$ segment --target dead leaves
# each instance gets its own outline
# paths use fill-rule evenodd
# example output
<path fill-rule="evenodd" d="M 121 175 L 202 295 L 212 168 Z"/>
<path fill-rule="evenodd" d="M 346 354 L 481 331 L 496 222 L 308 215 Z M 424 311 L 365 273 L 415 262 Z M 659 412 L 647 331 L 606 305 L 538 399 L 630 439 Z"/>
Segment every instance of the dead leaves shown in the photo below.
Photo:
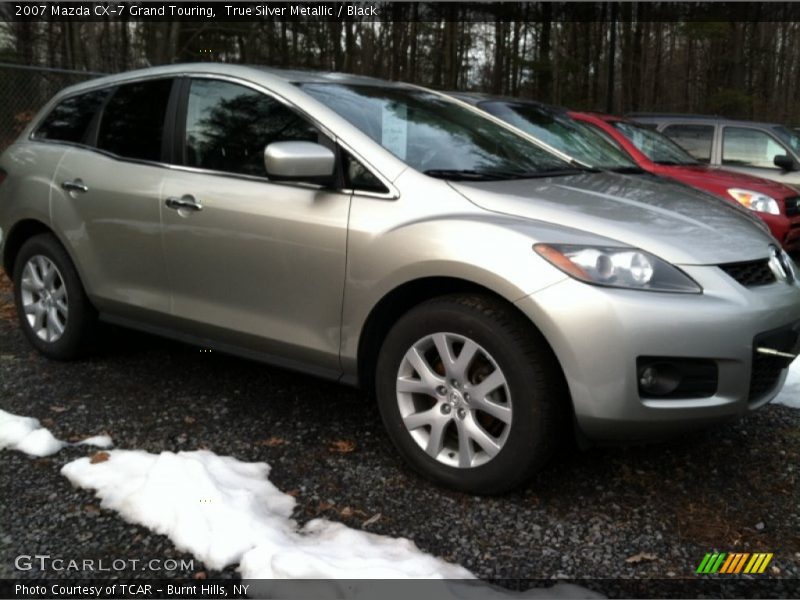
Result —
<path fill-rule="evenodd" d="M 365 528 L 375 523 L 382 518 L 382 513 L 379 512 L 374 515 L 368 519 L 365 520 L 362 524 L 362 528 Z"/>
<path fill-rule="evenodd" d="M 328 448 L 329 452 L 335 453 L 344 454 L 352 453 L 356 448 L 356 442 L 349 440 L 335 440 L 330 443 Z"/>
<path fill-rule="evenodd" d="M 329 502 L 323 501 L 319 501 L 314 509 L 310 509 L 315 516 L 325 513 L 334 513 L 340 518 L 344 520 L 360 519 L 362 528 L 368 527 L 376 523 L 383 517 L 381 513 L 377 513 L 368 518 L 368 514 L 362 510 L 349 506 L 345 506 L 340 508 Z"/>
<path fill-rule="evenodd" d="M 3 320 L 11 322 L 16 322 L 17 319 L 16 308 L 12 299 L 13 288 L 11 282 L 5 274 L 0 272 L 0 320 Z M 9 300 L 7 301 L 2 297 L 8 294 Z"/>
<path fill-rule="evenodd" d="M 260 441 L 259 440 L 258 445 L 262 446 L 271 447 L 276 447 L 289 443 L 283 438 L 275 436 L 272 436 L 268 438 Z"/>
<path fill-rule="evenodd" d="M 91 456 L 90 460 L 90 464 L 96 464 L 107 461 L 110 457 L 109 453 L 104 451 L 100 451 Z"/>
<path fill-rule="evenodd" d="M 657 560 L 656 555 L 651 553 L 640 552 L 625 559 L 625 562 L 631 564 L 637 564 L 645 562 L 651 562 Z"/>

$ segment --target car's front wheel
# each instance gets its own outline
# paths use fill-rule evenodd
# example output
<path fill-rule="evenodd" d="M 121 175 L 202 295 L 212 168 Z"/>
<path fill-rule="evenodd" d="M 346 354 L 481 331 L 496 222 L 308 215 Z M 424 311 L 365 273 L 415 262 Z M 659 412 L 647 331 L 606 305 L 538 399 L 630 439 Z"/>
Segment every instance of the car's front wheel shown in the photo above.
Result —
<path fill-rule="evenodd" d="M 376 373 L 377 396 L 383 420 L 393 442 L 407 461 L 420 473 L 444 485 L 466 492 L 488 494 L 504 492 L 525 482 L 552 454 L 566 404 L 563 376 L 546 341 L 525 318 L 500 300 L 480 295 L 452 295 L 428 301 L 406 313 L 395 325 L 386 338 L 379 355 Z"/>
<path fill-rule="evenodd" d="M 15 301 L 21 328 L 32 345 L 40 352 L 48 357 L 62 360 L 76 358 L 84 354 L 93 347 L 94 335 L 97 316 L 86 295 L 76 270 L 65 250 L 52 234 L 40 234 L 29 239 L 22 246 L 16 258 L 13 274 Z"/>

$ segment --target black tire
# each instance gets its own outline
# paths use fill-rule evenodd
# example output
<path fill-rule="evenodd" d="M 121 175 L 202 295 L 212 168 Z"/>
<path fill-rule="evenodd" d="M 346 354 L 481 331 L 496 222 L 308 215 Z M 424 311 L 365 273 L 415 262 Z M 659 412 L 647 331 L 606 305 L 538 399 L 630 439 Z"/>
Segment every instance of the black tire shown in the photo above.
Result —
<path fill-rule="evenodd" d="M 69 360 L 79 358 L 94 350 L 97 326 L 97 313 L 87 297 L 75 267 L 60 242 L 51 234 L 39 234 L 27 240 L 22 246 L 16 258 L 13 272 L 15 304 L 21 328 L 31 345 L 42 354 L 50 358 L 60 360 Z M 50 341 L 40 338 L 29 323 L 23 307 L 22 284 L 24 268 L 32 257 L 43 256 L 55 265 L 66 292 L 66 302 L 68 313 L 63 332 L 57 340 Z"/>
<path fill-rule="evenodd" d="M 489 296 L 457 294 L 436 298 L 415 307 L 398 320 L 387 336 L 380 351 L 376 368 L 376 395 L 382 417 L 390 438 L 406 461 L 419 473 L 435 482 L 458 491 L 488 495 L 504 493 L 526 482 L 551 456 L 567 421 L 569 403 L 568 394 L 560 367 L 546 340 L 525 317 L 501 300 Z M 425 337 L 441 331 L 471 339 L 488 352 L 505 377 L 513 411 L 505 443 L 496 455 L 483 464 L 467 468 L 445 464 L 427 453 L 412 436 L 403 421 L 396 388 L 399 370 L 407 351 Z M 426 394 L 410 396 L 425 401 L 439 401 L 433 406 L 445 415 L 442 398 L 430 400 Z M 451 431 L 449 444 L 454 443 Z"/>

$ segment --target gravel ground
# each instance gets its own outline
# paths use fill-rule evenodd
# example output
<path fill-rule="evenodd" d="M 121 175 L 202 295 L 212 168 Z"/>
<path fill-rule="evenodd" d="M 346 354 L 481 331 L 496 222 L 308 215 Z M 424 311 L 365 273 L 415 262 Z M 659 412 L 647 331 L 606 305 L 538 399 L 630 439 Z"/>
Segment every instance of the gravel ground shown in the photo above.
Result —
<path fill-rule="evenodd" d="M 59 438 L 72 441 L 106 432 L 119 447 L 154 452 L 205 448 L 243 460 L 265 461 L 273 466 L 272 482 L 298 497 L 297 519 L 302 522 L 320 515 L 356 527 L 379 512 L 381 517 L 367 528 L 382 535 L 410 537 L 421 549 L 456 562 L 486 579 L 559 577 L 583 579 L 583 585 L 614 596 L 614 578 L 653 578 L 697 581 L 693 572 L 707 551 L 775 552 L 767 577 L 784 580 L 770 595 L 800 596 L 800 411 L 771 405 L 739 422 L 655 445 L 578 450 L 566 442 L 557 459 L 524 489 L 500 498 L 477 498 L 436 488 L 404 468 L 382 431 L 376 408 L 358 391 L 292 373 L 119 329 L 99 356 L 82 362 L 58 363 L 39 357 L 26 343 L 14 320 L 8 281 L 0 281 L 0 409 L 38 418 Z M 44 576 L 40 570 L 16 572 L 13 559 L 20 554 L 44 554 L 69 558 L 192 558 L 177 551 L 168 539 L 122 521 L 116 514 L 101 509 L 90 491 L 73 489 L 58 471 L 65 462 L 93 451 L 86 448 L 70 448 L 41 460 L 5 450 L 0 461 L 0 578 Z M 205 569 L 196 560 L 193 572 L 171 573 L 182 578 Z M 135 571 L 122 573 L 126 577 L 154 576 Z M 207 576 L 234 577 L 233 569 Z M 632 560 L 638 554 L 650 555 L 644 560 Z"/>

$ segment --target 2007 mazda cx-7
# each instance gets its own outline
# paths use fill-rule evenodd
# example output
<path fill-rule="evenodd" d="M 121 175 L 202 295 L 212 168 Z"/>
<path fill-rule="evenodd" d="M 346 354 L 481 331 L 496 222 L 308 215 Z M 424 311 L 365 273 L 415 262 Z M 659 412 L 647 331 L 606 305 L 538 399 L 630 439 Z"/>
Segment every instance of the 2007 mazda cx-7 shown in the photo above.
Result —
<path fill-rule="evenodd" d="M 463 103 L 419 87 L 345 75 L 282 71 L 230 65 L 198 64 L 154 68 L 91 81 L 60 92 L 0 159 L 0 221 L 4 269 L 12 276 L 21 325 L 32 345 L 47 356 L 66 360 L 86 352 L 98 318 L 362 386 L 374 393 L 391 440 L 412 467 L 441 483 L 469 492 L 498 493 L 521 483 L 549 457 L 558 438 L 577 431 L 583 440 L 647 439 L 740 415 L 766 403 L 778 393 L 799 343 L 800 292 L 791 261 L 759 222 L 732 204 L 659 178 L 594 171 L 514 128 Z"/>

